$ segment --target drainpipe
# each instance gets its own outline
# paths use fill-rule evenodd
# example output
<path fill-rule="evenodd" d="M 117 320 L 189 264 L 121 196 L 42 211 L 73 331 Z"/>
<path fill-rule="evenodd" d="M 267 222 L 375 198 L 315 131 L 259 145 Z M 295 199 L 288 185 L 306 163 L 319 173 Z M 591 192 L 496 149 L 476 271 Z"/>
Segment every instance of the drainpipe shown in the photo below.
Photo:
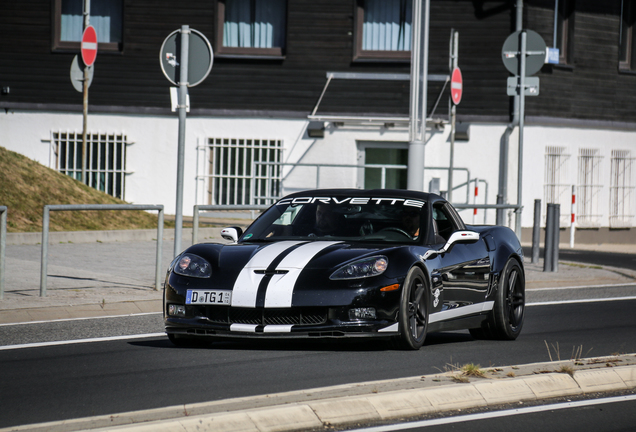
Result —
<path fill-rule="evenodd" d="M 508 167 L 509 145 L 509 138 L 513 131 L 519 124 L 520 119 L 519 106 L 519 95 L 513 96 L 512 119 L 507 126 L 500 143 L 500 156 L 497 204 L 503 204 L 507 203 L 508 187 Z M 515 30 L 519 31 L 523 29 L 523 0 L 516 0 L 516 19 Z M 505 209 L 497 209 L 496 214 L 496 225 L 505 225 Z"/>

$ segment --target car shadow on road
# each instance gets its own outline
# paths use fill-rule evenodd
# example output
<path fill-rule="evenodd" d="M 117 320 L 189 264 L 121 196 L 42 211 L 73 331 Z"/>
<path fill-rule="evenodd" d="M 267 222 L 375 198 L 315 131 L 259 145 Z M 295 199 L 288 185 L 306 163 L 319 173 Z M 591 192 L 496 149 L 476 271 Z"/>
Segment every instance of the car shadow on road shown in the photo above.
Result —
<path fill-rule="evenodd" d="M 132 346 L 168 349 L 205 349 L 243 351 L 314 351 L 352 352 L 403 351 L 392 340 L 364 338 L 356 339 L 349 338 L 327 339 L 296 339 L 292 340 L 286 339 L 269 339 L 265 340 L 243 339 L 214 339 L 202 338 L 193 342 L 186 347 L 178 347 L 172 344 L 167 337 L 162 339 L 137 340 L 128 342 Z M 474 341 L 470 334 L 457 332 L 458 333 L 434 333 L 428 334 L 423 349 L 427 346 L 444 345 Z"/>

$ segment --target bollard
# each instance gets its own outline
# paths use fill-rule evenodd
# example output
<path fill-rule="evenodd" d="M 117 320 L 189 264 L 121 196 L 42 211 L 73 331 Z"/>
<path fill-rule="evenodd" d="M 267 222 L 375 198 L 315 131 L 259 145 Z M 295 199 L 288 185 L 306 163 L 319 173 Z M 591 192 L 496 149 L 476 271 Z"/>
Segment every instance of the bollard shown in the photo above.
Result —
<path fill-rule="evenodd" d="M 553 228 L 554 232 L 553 237 L 552 267 L 552 272 L 558 272 L 559 245 L 560 243 L 560 204 L 554 204 Z"/>
<path fill-rule="evenodd" d="M 539 262 L 540 254 L 540 229 L 541 207 L 541 199 L 534 199 L 534 222 L 532 236 L 532 257 L 531 261 L 534 265 Z"/>
<path fill-rule="evenodd" d="M 554 221 L 554 204 L 547 204 L 546 219 L 545 233 L 544 254 L 544 263 L 543 272 L 552 272 L 553 268 L 552 266 L 553 262 L 552 258 L 554 246 L 554 231 L 553 227 Z"/>
<path fill-rule="evenodd" d="M 571 210 L 570 234 L 570 248 L 574 248 L 575 236 L 575 231 L 576 211 L 575 207 L 576 203 L 576 187 L 574 184 L 572 187 Z"/>

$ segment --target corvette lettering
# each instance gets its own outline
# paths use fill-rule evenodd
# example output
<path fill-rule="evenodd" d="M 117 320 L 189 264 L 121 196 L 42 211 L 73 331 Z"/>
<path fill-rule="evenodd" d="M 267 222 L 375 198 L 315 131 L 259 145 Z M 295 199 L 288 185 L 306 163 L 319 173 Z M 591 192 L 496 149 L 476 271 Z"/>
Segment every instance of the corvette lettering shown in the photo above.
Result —
<path fill-rule="evenodd" d="M 416 200 L 397 198 L 348 197 L 339 199 L 335 197 L 298 197 L 296 198 L 289 198 L 283 199 L 276 203 L 276 205 L 305 204 L 315 203 L 332 204 L 342 204 L 348 202 L 353 205 L 379 204 L 386 203 L 384 204 L 396 205 L 401 204 L 405 206 L 420 208 L 424 207 L 424 202 Z"/>

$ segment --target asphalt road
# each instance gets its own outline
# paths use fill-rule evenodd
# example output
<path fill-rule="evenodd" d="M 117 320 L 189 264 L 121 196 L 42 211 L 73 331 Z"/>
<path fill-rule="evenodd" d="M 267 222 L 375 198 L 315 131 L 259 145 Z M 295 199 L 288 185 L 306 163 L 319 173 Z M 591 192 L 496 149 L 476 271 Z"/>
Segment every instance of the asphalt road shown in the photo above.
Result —
<path fill-rule="evenodd" d="M 376 341 L 361 342 L 339 341 L 333 343 L 307 342 L 220 342 L 206 348 L 182 349 L 174 348 L 165 337 L 159 337 L 0 350 L 0 427 L 191 403 L 357 382 L 432 374 L 469 363 L 479 364 L 484 367 L 548 361 L 552 358 L 569 359 L 575 350 L 587 357 L 636 352 L 634 300 L 527 307 L 526 327 L 517 342 L 474 341 L 467 332 L 431 334 L 422 350 L 415 352 L 390 350 L 387 345 Z M 72 338 L 80 338 L 102 335 L 162 332 L 160 315 L 146 315 L 121 319 L 109 319 L 74 321 Z M 52 335 L 54 340 L 69 331 L 69 322 L 0 327 L 0 339 L 3 345 L 40 341 Z"/>
<path fill-rule="evenodd" d="M 351 432 L 379 432 L 398 431 L 421 432 L 447 432 L 451 430 L 455 432 L 507 432 L 511 431 L 520 432 L 550 431 L 571 432 L 592 431 L 601 432 L 629 432 L 634 431 L 634 421 L 636 417 L 636 400 L 633 395 L 607 397 L 596 399 L 569 402 L 565 401 L 546 405 L 527 407 L 521 406 L 495 412 L 487 412 L 465 415 L 446 416 L 442 418 L 407 422 L 395 425 L 372 427 L 351 430 Z"/>

